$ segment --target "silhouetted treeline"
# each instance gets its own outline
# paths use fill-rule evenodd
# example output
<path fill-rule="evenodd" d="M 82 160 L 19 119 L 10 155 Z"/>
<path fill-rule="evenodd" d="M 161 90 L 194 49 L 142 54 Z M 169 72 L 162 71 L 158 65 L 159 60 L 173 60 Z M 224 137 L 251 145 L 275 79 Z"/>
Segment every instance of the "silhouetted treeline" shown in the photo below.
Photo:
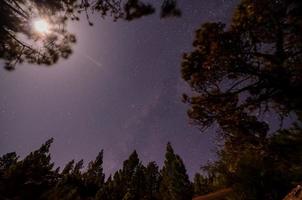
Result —
<path fill-rule="evenodd" d="M 83 169 L 83 159 L 77 162 L 73 160 L 67 163 L 63 169 L 55 169 L 49 151 L 53 139 L 48 140 L 37 150 L 32 152 L 21 160 L 15 153 L 9 153 L 0 157 L 0 200 L 37 200 L 42 199 L 57 200 L 75 200 L 79 199 L 90 200 L 189 200 L 194 196 L 206 194 L 225 188 L 232 188 L 233 192 L 229 199 L 234 200 L 267 200 L 271 199 L 276 200 L 281 199 L 296 185 L 302 182 L 302 139 L 301 128 L 297 127 L 277 132 L 267 139 L 264 144 L 254 145 L 246 143 L 232 149 L 224 147 L 219 151 L 217 160 L 202 167 L 202 172 L 195 175 L 194 182 L 190 182 L 185 166 L 180 156 L 175 153 L 170 143 L 167 144 L 164 164 L 161 170 L 155 162 L 149 162 L 145 167 L 139 159 L 137 152 L 135 150 L 123 164 L 122 168 L 106 179 L 103 170 L 103 150 L 98 154 L 95 160 L 91 161 L 85 169 Z"/>
<path fill-rule="evenodd" d="M 155 162 L 150 162 L 145 167 L 139 159 L 136 150 L 131 154 L 128 159 L 123 162 L 123 167 L 105 180 L 105 175 L 103 171 L 103 150 L 98 154 L 95 160 L 90 162 L 87 168 L 83 170 L 83 160 L 76 162 L 73 160 L 66 164 L 63 169 L 55 169 L 49 151 L 53 139 L 50 139 L 37 150 L 32 152 L 22 160 L 14 153 L 9 153 L 0 157 L 0 199 L 16 199 L 25 200 L 48 199 L 73 200 L 80 199 L 119 200 L 158 200 L 156 199 L 171 200 L 175 199 L 184 200 L 191 199 L 193 194 L 192 183 L 190 182 L 183 162 L 179 155 L 175 154 L 170 143 L 168 142 L 164 165 L 161 171 Z"/>
<path fill-rule="evenodd" d="M 302 110 L 301 88 L 302 84 L 302 72 L 301 68 L 302 58 L 302 22 L 301 18 L 302 4 L 297 0 L 241 0 L 235 11 L 231 22 L 228 26 L 220 22 L 205 23 L 196 32 L 192 51 L 184 54 L 181 67 L 182 77 L 191 87 L 192 92 L 183 95 L 183 101 L 189 105 L 188 116 L 202 131 L 217 124 L 222 144 L 218 152 L 218 159 L 202 168 L 202 172 L 195 175 L 194 184 L 190 182 L 182 159 L 173 151 L 172 146 L 168 143 L 164 165 L 161 170 L 154 161 L 144 166 L 135 150 L 123 164 L 122 168 L 106 180 L 103 171 L 103 151 L 83 170 L 83 161 L 71 161 L 61 170 L 55 169 L 50 157 L 49 150 L 52 140 L 47 141 L 41 148 L 31 153 L 22 160 L 13 152 L 0 157 L 0 199 L 26 200 L 45 199 L 73 199 L 130 200 L 189 200 L 192 196 L 205 194 L 224 188 L 232 188 L 231 200 L 275 200 L 282 199 L 286 193 L 302 181 L 302 134 L 301 130 Z M 63 37 L 62 46 L 57 43 L 54 47 L 56 51 L 47 46 L 45 55 L 41 58 L 35 54 L 33 49 L 25 46 L 15 36 L 19 31 L 27 35 L 33 34 L 22 28 L 27 25 L 19 18 L 28 18 L 24 14 L 24 7 L 15 8 L 11 5 L 20 5 L 14 1 L 4 0 L 0 5 L 1 17 L 0 22 L 0 41 L 6 41 L 0 48 L 0 58 L 6 60 L 10 70 L 16 63 L 24 61 L 40 64 L 53 64 L 61 57 L 68 57 L 72 50 L 67 44 L 75 42 L 75 38 L 68 34 Z M 123 19 L 129 20 L 136 19 L 153 12 L 152 7 L 137 0 L 128 0 L 124 6 Z M 270 128 L 276 123 L 267 122 L 267 115 L 278 114 L 281 125 L 285 116 L 294 115 L 292 122 L 297 122 L 291 128 L 273 133 Z M 75 19 L 73 7 L 77 1 L 60 1 L 67 2 L 62 8 L 53 1 L 31 1 L 48 10 L 53 7 L 60 11 L 67 9 L 70 18 Z M 161 9 L 161 17 L 179 16 L 181 12 L 177 9 L 175 0 L 164 0 Z M 119 4 L 108 9 L 108 2 L 121 2 L 112 0 L 110 1 L 96 1 L 95 8 L 104 16 L 109 13 L 114 17 L 120 10 Z M 90 6 L 87 0 L 75 7 L 87 10 Z M 65 17 L 62 22 L 66 23 Z"/>

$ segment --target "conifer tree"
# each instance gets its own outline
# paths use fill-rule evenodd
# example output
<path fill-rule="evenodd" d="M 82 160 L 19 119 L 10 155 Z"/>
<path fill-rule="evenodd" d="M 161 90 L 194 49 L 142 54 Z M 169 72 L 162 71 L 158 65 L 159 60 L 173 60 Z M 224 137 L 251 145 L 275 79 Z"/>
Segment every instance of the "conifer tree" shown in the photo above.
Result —
<path fill-rule="evenodd" d="M 103 172 L 103 149 L 97 156 L 95 160 L 89 163 L 87 171 L 83 174 L 85 187 L 85 192 L 87 196 L 93 197 L 96 195 L 97 191 L 101 189 L 104 185 L 105 174 Z"/>
<path fill-rule="evenodd" d="M 196 173 L 194 177 L 193 187 L 194 191 L 194 195 L 203 195 L 208 193 L 212 191 L 211 190 L 209 183 L 209 179 L 206 177 L 205 177 L 199 173 Z"/>
<path fill-rule="evenodd" d="M 109 185 L 110 193 L 110 199 L 115 200 L 122 199 L 124 196 L 126 192 L 126 183 L 125 179 L 124 179 L 122 174 L 122 170 L 118 170 L 118 171 L 114 173 L 112 181 Z"/>
<path fill-rule="evenodd" d="M 1 185 L 1 190 L 3 191 L 2 196 L 4 196 L 4 199 L 40 199 L 44 192 L 50 189 L 55 183 L 57 179 L 57 171 L 53 170 L 54 165 L 51 161 L 49 150 L 50 146 L 54 139 L 50 139 L 43 144 L 39 149 L 31 153 L 22 160 L 20 161 L 16 161 L 17 158 L 15 154 L 10 154 L 9 159 L 7 159 L 11 161 L 5 163 L 8 168 L 4 173 L 2 179 L 3 183 L 5 183 Z"/>
<path fill-rule="evenodd" d="M 124 188 L 125 193 L 123 197 L 123 199 L 132 200 L 138 200 L 142 199 L 145 193 L 145 186 L 144 167 L 138 158 L 138 154 L 135 150 L 123 164 L 122 175 L 122 179 L 126 188 Z"/>
<path fill-rule="evenodd" d="M 159 172 L 159 169 L 156 163 L 154 162 L 150 162 L 147 166 L 145 171 L 146 187 L 146 194 L 144 198 L 144 200 L 156 200 L 160 198 L 159 193 L 159 187 L 161 179 L 161 176 Z"/>
<path fill-rule="evenodd" d="M 44 195 L 44 198 L 49 200 L 56 199 L 67 200 L 71 200 L 84 199 L 85 195 L 84 194 L 84 183 L 82 175 L 81 170 L 83 166 L 83 160 L 78 161 L 76 164 L 74 160 L 73 160 L 69 162 L 68 162 L 62 171 L 60 175 L 60 178 L 52 189 Z"/>
<path fill-rule="evenodd" d="M 16 153 L 15 152 L 11 152 L 11 153 L 4 154 L 4 155 L 0 157 L 0 173 L 2 173 L 6 170 L 11 166 L 17 163 L 18 157 Z"/>
<path fill-rule="evenodd" d="M 220 22 L 203 24 L 197 31 L 193 45 L 194 51 L 184 54 L 182 64 L 182 77 L 191 86 L 192 92 L 183 96 L 183 100 L 190 106 L 188 117 L 202 129 L 208 128 L 214 124 L 219 125 L 225 140 L 235 146 L 245 141 L 256 140 L 262 140 L 267 136 L 268 130 L 274 124 L 265 121 L 262 117 L 268 114 L 277 113 L 281 119 L 291 113 L 296 113 L 301 122 L 302 102 L 300 92 L 302 84 L 301 78 L 302 74 L 301 66 L 302 58 L 302 37 L 301 33 L 302 21 L 301 15 L 302 5 L 300 0 L 241 0 L 234 12 L 233 18 L 229 26 Z"/>
<path fill-rule="evenodd" d="M 10 152 L 12 153 L 8 153 L 0 157 L 0 199 L 5 199 L 6 186 L 7 182 L 6 182 L 8 178 L 7 175 L 8 170 L 12 167 L 16 165 L 18 158 L 18 157 L 15 152 Z"/>
<path fill-rule="evenodd" d="M 113 193 L 114 195 L 113 188 L 113 181 L 111 175 L 110 175 L 107 180 L 104 184 L 102 188 L 99 189 L 96 195 L 95 199 L 98 200 L 113 200 L 116 198 L 113 198 Z"/>
<path fill-rule="evenodd" d="M 249 199 L 253 200 L 264 199 L 281 199 L 293 188 L 301 182 L 302 178 L 302 135 L 301 128 L 296 126 L 290 129 L 279 131 L 267 139 L 266 145 L 255 148 L 247 146 L 242 150 L 240 155 L 225 148 L 221 150 L 217 161 L 208 165 L 203 168 L 208 174 L 211 179 L 209 183 L 214 190 L 221 188 L 227 188 L 231 187 L 233 190 L 232 199 Z"/>
<path fill-rule="evenodd" d="M 191 182 L 190 182 L 184 165 L 182 160 L 179 155 L 175 154 L 172 147 L 170 143 L 168 143 L 166 149 L 165 159 L 163 169 L 161 170 L 162 180 L 160 186 L 160 192 L 162 200 L 187 200 L 192 198 L 192 187 Z"/>

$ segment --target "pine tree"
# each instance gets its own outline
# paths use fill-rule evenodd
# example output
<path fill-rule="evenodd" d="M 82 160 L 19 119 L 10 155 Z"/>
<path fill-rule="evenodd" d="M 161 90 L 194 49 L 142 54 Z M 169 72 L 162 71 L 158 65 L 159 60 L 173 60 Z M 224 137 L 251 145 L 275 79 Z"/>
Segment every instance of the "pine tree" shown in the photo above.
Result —
<path fill-rule="evenodd" d="M 18 157 L 16 153 L 14 152 L 10 153 L 8 153 L 0 157 L 0 199 L 5 199 L 5 195 L 3 195 L 7 192 L 6 190 L 7 178 L 8 180 L 7 174 L 8 170 L 12 167 L 12 168 L 15 167 L 18 160 Z"/>
<path fill-rule="evenodd" d="M 168 143 L 166 149 L 165 160 L 163 168 L 161 171 L 162 179 L 160 186 L 160 190 L 161 198 L 164 200 L 187 200 L 192 198 L 192 187 L 191 182 L 190 182 L 184 165 L 182 160 L 179 155 L 175 154 L 172 147 L 170 143 Z"/>
<path fill-rule="evenodd" d="M 114 184 L 112 178 L 112 176 L 110 175 L 107 180 L 104 184 L 104 186 L 99 190 L 98 191 L 96 195 L 96 200 L 112 200 L 119 199 L 115 196 L 118 194 L 114 191 L 115 187 L 114 189 Z"/>
<path fill-rule="evenodd" d="M 74 160 L 73 160 L 69 162 L 68 162 L 62 171 L 59 179 L 54 187 L 44 195 L 44 198 L 48 200 L 58 199 L 65 200 L 71 200 L 84 199 L 85 195 L 84 196 L 85 186 L 81 170 L 83 166 L 83 160 L 78 161 L 76 164 Z"/>
<path fill-rule="evenodd" d="M 90 162 L 87 170 L 83 175 L 84 179 L 85 189 L 86 196 L 93 197 L 96 195 L 97 191 L 101 189 L 104 185 L 105 174 L 103 172 L 103 149 L 97 156 L 95 160 Z"/>
<path fill-rule="evenodd" d="M 1 188 L 3 191 L 2 195 L 7 199 L 40 199 L 44 192 L 50 189 L 55 183 L 57 179 L 57 171 L 53 170 L 54 164 L 50 162 L 51 158 L 49 152 L 50 146 L 54 139 L 50 139 L 43 144 L 39 149 L 31 153 L 22 160 L 20 161 L 16 161 L 17 158 L 15 154 L 11 154 L 9 157 L 10 162 L 8 170 L 5 171 L 3 178 L 4 183 Z M 8 162 L 5 163 L 8 164 Z"/>
<path fill-rule="evenodd" d="M 231 187 L 233 190 L 232 199 L 249 199 L 253 200 L 264 199 L 281 199 L 294 187 L 301 182 L 302 176 L 302 132 L 300 127 L 296 126 L 290 129 L 279 131 L 267 139 L 266 145 L 259 147 L 247 146 L 242 150 L 240 154 L 235 153 L 226 148 L 222 149 L 218 156 L 218 161 L 208 165 L 203 168 L 211 179 L 210 182 L 211 187 L 215 190 L 222 188 L 227 188 Z"/>
<path fill-rule="evenodd" d="M 159 193 L 159 189 L 161 178 L 161 176 L 159 172 L 159 169 L 156 163 L 154 162 L 150 162 L 147 166 L 145 170 L 146 188 L 146 195 L 144 196 L 144 200 L 156 200 L 160 198 Z"/>
<path fill-rule="evenodd" d="M 204 176 L 199 173 L 196 173 L 194 177 L 193 187 L 194 191 L 194 195 L 198 196 L 199 195 L 203 195 L 208 193 L 212 191 L 211 188 L 209 181 L 209 178 Z"/>
<path fill-rule="evenodd" d="M 130 180 L 129 185 L 127 189 L 127 192 L 124 198 L 129 194 L 129 197 L 125 199 L 132 200 L 142 200 L 145 195 L 146 188 L 145 171 L 145 167 L 140 163 L 139 163 L 136 168 Z"/>
<path fill-rule="evenodd" d="M 118 170 L 118 171 L 114 173 L 113 178 L 111 184 L 109 184 L 111 199 L 114 200 L 118 200 L 123 198 L 126 192 L 127 187 L 125 178 L 124 177 L 122 173 L 122 170 Z"/>
<path fill-rule="evenodd" d="M 14 152 L 10 152 L 12 153 L 8 153 L 0 157 L 0 174 L 4 173 L 8 168 L 17 163 L 18 157 L 16 153 Z"/>
<path fill-rule="evenodd" d="M 241 0 L 235 11 L 230 26 L 220 23 L 204 23 L 196 32 L 196 36 L 193 43 L 194 51 L 184 54 L 182 64 L 182 76 L 192 89 L 192 93 L 183 96 L 183 100 L 191 106 L 187 113 L 191 120 L 203 129 L 216 124 L 221 128 L 224 138 L 229 140 L 233 138 L 239 143 L 253 139 L 266 137 L 269 127 L 275 123 L 263 121 L 262 116 L 274 113 L 279 115 L 281 119 L 291 113 L 296 113 L 302 121 L 302 101 L 300 93 L 302 84 L 302 72 L 301 68 L 302 56 L 302 37 L 301 30 L 302 24 L 301 15 L 302 5 L 300 0 Z"/>
<path fill-rule="evenodd" d="M 121 173 L 122 175 L 122 179 L 126 187 L 127 188 L 124 188 L 125 193 L 124 194 L 123 199 L 132 200 L 138 200 L 142 199 L 145 194 L 145 186 L 144 167 L 140 161 L 138 157 L 138 155 L 136 151 L 135 150 L 123 164 L 123 168 Z"/>

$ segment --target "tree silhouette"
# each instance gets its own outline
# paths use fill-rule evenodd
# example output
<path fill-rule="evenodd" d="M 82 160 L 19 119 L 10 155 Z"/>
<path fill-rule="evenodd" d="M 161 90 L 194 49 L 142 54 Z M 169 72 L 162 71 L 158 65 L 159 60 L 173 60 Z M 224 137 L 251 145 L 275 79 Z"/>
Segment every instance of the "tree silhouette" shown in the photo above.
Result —
<path fill-rule="evenodd" d="M 151 162 L 145 167 L 140 161 L 135 150 L 125 161 L 121 169 L 116 172 L 105 181 L 103 170 L 103 150 L 98 154 L 95 160 L 90 162 L 87 167 L 83 167 L 83 159 L 77 162 L 73 160 L 67 163 L 62 170 L 54 169 L 49 152 L 52 139 L 43 144 L 39 149 L 32 152 L 22 160 L 14 153 L 9 153 L 0 157 L 0 199 L 31 199 L 52 200 L 56 199 L 69 200 L 151 200 L 186 200 L 191 199 L 194 185 L 194 195 L 205 194 L 223 188 L 233 188 L 229 199 L 249 199 L 253 200 L 264 199 L 280 199 L 296 185 L 301 182 L 302 172 L 302 139 L 301 130 L 297 125 L 296 127 L 278 132 L 267 139 L 266 145 L 260 147 L 248 146 L 241 150 L 241 154 L 235 154 L 224 147 L 219 153 L 218 160 L 203 167 L 203 173 L 195 176 L 193 186 L 190 182 L 181 158 L 174 152 L 172 146 L 168 142 L 164 165 L 160 172 L 156 162 Z"/>
<path fill-rule="evenodd" d="M 219 152 L 217 161 L 207 164 L 202 168 L 206 176 L 202 178 L 204 185 L 195 185 L 199 182 L 194 181 L 194 185 L 198 186 L 196 191 L 207 189 L 210 191 L 215 191 L 224 188 L 233 188 L 231 199 L 249 199 L 253 200 L 260 199 L 281 199 L 294 187 L 302 181 L 302 171 L 301 167 L 302 159 L 302 135 L 301 128 L 296 126 L 287 130 L 282 130 L 267 138 L 265 143 L 257 146 L 246 144 L 246 143 L 241 146 L 241 151 L 240 153 L 232 151 L 228 148 L 225 147 Z"/>
<path fill-rule="evenodd" d="M 134 151 L 129 157 L 125 162 L 124 160 L 123 167 L 121 173 L 123 182 L 125 189 L 124 187 L 125 194 L 124 194 L 122 199 L 125 200 L 137 200 L 142 199 L 145 195 L 146 187 L 145 172 L 145 168 L 140 161 L 138 157 L 138 155 L 136 151 Z"/>
<path fill-rule="evenodd" d="M 51 158 L 49 152 L 49 148 L 54 139 L 50 139 L 43 144 L 39 149 L 31 153 L 22 160 L 17 162 L 17 158 L 14 153 L 5 155 L 1 159 L 2 166 L 4 166 L 0 182 L 1 187 L 0 192 L 1 196 L 5 199 L 40 199 L 44 193 L 50 189 L 55 183 L 57 179 L 57 171 L 52 169 L 55 164 L 51 163 Z"/>
<path fill-rule="evenodd" d="M 30 63 L 51 65 L 58 61 L 59 57 L 67 58 L 72 52 L 71 47 L 74 42 L 75 44 L 75 36 L 66 31 L 66 23 L 68 19 L 75 19 L 75 12 L 73 9 L 76 5 L 75 1 L 67 1 L 63 0 L 57 1 L 46 0 L 48 1 L 20 0 L 21 1 L 13 0 L 3 0 L 0 4 L 0 39 L 1 43 L 0 48 L 0 58 L 6 61 L 5 66 L 6 69 L 13 70 L 16 64 L 25 61 Z M 32 25 L 35 19 L 42 18 L 48 21 L 48 23 L 52 25 L 50 33 L 41 35 L 33 30 Z"/>
<path fill-rule="evenodd" d="M 103 172 L 103 149 L 98 155 L 95 160 L 96 161 L 92 161 L 89 163 L 87 171 L 83 174 L 84 178 L 85 187 L 86 191 L 85 190 L 86 196 L 94 197 L 99 190 L 104 186 L 105 179 L 105 175 Z"/>
<path fill-rule="evenodd" d="M 223 145 L 218 152 L 218 160 L 205 166 L 203 169 L 207 172 L 207 176 L 201 178 L 197 176 L 194 186 L 196 192 L 203 193 L 203 189 L 214 190 L 231 187 L 235 190 L 231 199 L 280 199 L 301 180 L 302 174 L 298 171 L 302 168 L 296 163 L 301 161 L 301 132 L 301 100 L 302 72 L 301 68 L 302 54 L 302 38 L 301 34 L 302 20 L 301 15 L 302 5 L 300 1 L 292 0 L 271 1 L 267 0 L 242 0 L 235 10 L 230 26 L 221 23 L 205 23 L 197 30 L 193 45 L 194 49 L 191 53 L 184 54 L 182 64 L 182 76 L 192 89 L 192 94 L 183 94 L 183 100 L 189 105 L 188 116 L 202 130 L 214 125 L 218 125 L 222 134 Z M 279 114 L 281 123 L 283 118 L 294 113 L 297 117 L 297 123 L 293 128 L 269 134 L 268 133 L 271 124 L 262 120 L 265 114 Z"/>
<path fill-rule="evenodd" d="M 160 185 L 160 189 L 161 199 L 164 200 L 187 200 L 192 198 L 192 186 L 190 182 L 184 165 L 181 158 L 176 154 L 175 154 L 173 149 L 170 143 L 168 143 L 166 149 L 166 151 L 164 165 L 161 171 L 162 179 Z"/>
<path fill-rule="evenodd" d="M 160 185 L 161 177 L 159 170 L 159 168 L 155 162 L 150 162 L 147 166 L 145 170 L 146 188 L 146 194 L 144 198 L 144 200 L 156 200 L 160 199 L 159 189 Z"/>
<path fill-rule="evenodd" d="M 268 130 L 268 124 L 259 119 L 265 113 L 278 113 L 281 118 L 293 112 L 301 116 L 301 105 L 302 100 L 300 95 L 302 83 L 302 72 L 301 68 L 302 54 L 302 42 L 301 29 L 302 25 L 301 14 L 301 2 L 297 0 L 281 0 L 277 1 L 263 0 L 242 0 L 236 9 L 230 26 L 220 23 L 205 23 L 197 30 L 193 45 L 194 49 L 191 53 L 184 54 L 182 64 L 182 78 L 192 87 L 192 94 L 183 96 L 184 101 L 190 105 L 188 112 L 190 119 L 202 129 L 217 123 L 228 138 L 233 137 L 239 138 L 235 134 L 264 138 Z"/>
<path fill-rule="evenodd" d="M 175 0 L 165 0 L 162 5 L 161 8 L 161 18 L 172 17 L 177 17 L 181 16 L 181 11 L 177 6 L 177 1 Z"/>
<path fill-rule="evenodd" d="M 143 17 L 155 13 L 155 8 L 150 4 L 138 0 L 52 0 L 4 0 L 0 2 L 0 59 L 5 60 L 5 68 L 12 71 L 18 63 L 27 62 L 27 63 L 51 65 L 55 63 L 61 58 L 68 58 L 72 52 L 72 47 L 76 40 L 75 35 L 67 31 L 67 22 L 71 20 L 79 20 L 81 16 L 85 16 L 89 24 L 93 25 L 89 17 L 95 12 L 102 17 L 111 17 L 115 21 L 119 19 L 129 21 Z M 176 6 L 176 1 L 164 0 L 161 13 L 162 18 L 174 15 L 180 12 Z M 37 33 L 33 28 L 33 22 L 38 19 L 42 19 L 48 22 L 50 26 L 50 30 L 45 34 Z"/>
<path fill-rule="evenodd" d="M 213 188 L 210 187 L 213 185 L 210 185 L 209 180 L 209 178 L 207 177 L 205 177 L 201 174 L 200 173 L 196 173 L 194 177 L 193 186 L 194 191 L 194 195 L 198 195 L 196 196 L 207 194 L 213 191 Z"/>

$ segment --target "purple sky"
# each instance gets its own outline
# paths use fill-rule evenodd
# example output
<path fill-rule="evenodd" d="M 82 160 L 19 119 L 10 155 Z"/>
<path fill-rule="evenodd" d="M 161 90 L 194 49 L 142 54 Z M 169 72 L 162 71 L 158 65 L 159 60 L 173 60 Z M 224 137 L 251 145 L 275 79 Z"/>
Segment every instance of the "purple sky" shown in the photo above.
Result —
<path fill-rule="evenodd" d="M 195 31 L 203 22 L 212 21 L 229 21 L 233 10 L 239 0 L 217 0 L 213 1 L 197 0 L 179 0 L 184 15 L 177 19 L 160 20 L 158 14 L 132 22 L 114 22 L 95 17 L 92 22 L 96 25 L 90 28 L 85 20 L 70 25 L 70 30 L 77 34 L 78 41 L 74 49 L 74 54 L 67 60 L 63 60 L 54 66 L 50 67 L 24 65 L 18 66 L 14 72 L 8 72 L 0 68 L 0 88 L 2 92 L 0 98 L 0 155 L 14 150 L 22 157 L 37 148 L 49 138 L 54 137 L 55 141 L 51 150 L 53 160 L 57 165 L 62 166 L 72 159 L 78 160 L 83 158 L 86 163 L 94 158 L 100 150 L 104 148 L 104 167 L 107 174 L 111 173 L 122 166 L 122 161 L 126 159 L 133 150 L 137 150 L 141 159 L 145 163 L 154 159 L 161 166 L 164 159 L 165 144 L 170 141 L 176 151 L 183 159 L 191 177 L 199 168 L 203 164 L 214 157 L 213 134 L 201 134 L 196 127 L 189 125 L 186 114 L 187 106 L 181 102 L 181 94 L 188 89 L 180 74 L 180 65 L 182 53 L 190 51 Z"/>

